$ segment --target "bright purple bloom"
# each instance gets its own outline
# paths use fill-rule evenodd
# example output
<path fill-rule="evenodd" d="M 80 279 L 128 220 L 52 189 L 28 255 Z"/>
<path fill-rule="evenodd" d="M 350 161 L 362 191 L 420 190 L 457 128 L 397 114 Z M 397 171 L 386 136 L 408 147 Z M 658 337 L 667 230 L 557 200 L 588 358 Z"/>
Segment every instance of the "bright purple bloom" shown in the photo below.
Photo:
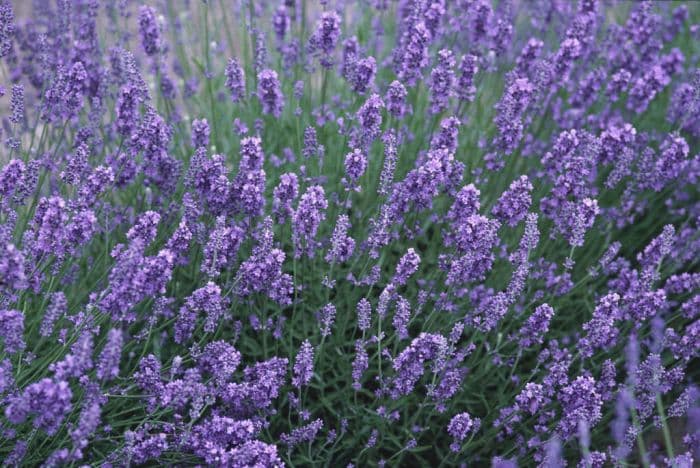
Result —
<path fill-rule="evenodd" d="M 241 354 L 232 345 L 220 340 L 208 343 L 205 347 L 202 353 L 198 358 L 198 366 L 202 372 L 211 374 L 219 385 L 223 385 L 230 380 L 236 370 L 237 370 L 242 358 Z"/>
<path fill-rule="evenodd" d="M 195 152 L 190 162 L 190 166 L 187 172 L 185 182 L 187 186 L 191 187 L 208 209 L 214 214 L 221 214 L 226 208 L 228 204 L 231 186 L 228 177 L 228 169 L 225 164 L 224 156 L 216 154 L 209 158 L 206 154 L 206 148 L 200 146 Z"/>
<path fill-rule="evenodd" d="M 506 155 L 513 153 L 523 137 L 523 127 L 521 119 L 522 115 L 530 103 L 535 91 L 535 87 L 526 77 L 518 77 L 508 84 L 501 99 L 496 106 L 498 111 L 495 121 L 499 132 L 496 138 L 496 147 Z"/>
<path fill-rule="evenodd" d="M 261 466 L 280 467 L 284 465 L 277 453 L 277 446 L 268 444 L 256 440 L 247 442 L 235 448 L 230 451 L 230 460 L 233 466 L 242 468 L 248 466 Z"/>
<path fill-rule="evenodd" d="M 601 416 L 602 399 L 596 390 L 595 381 L 592 377 L 579 376 L 568 385 L 562 388 L 557 398 L 563 407 L 563 414 L 557 429 L 563 439 L 566 440 L 577 433 L 580 422 L 586 423 L 589 427 L 593 427 L 600 420 Z"/>
<path fill-rule="evenodd" d="M 265 222 L 269 222 L 269 226 L 263 229 L 265 235 L 269 235 L 269 240 L 259 240 L 259 244 L 255 247 L 251 256 L 240 265 L 237 292 L 243 298 L 255 293 L 263 292 L 271 299 L 282 305 L 289 305 L 292 292 L 292 279 L 290 275 L 281 272 L 286 255 L 282 250 L 272 247 L 271 219 L 267 218 Z"/>
<path fill-rule="evenodd" d="M 565 235 L 569 241 L 570 245 L 578 247 L 583 246 L 585 232 L 592 227 L 596 217 L 600 212 L 597 201 L 596 199 L 584 198 L 581 203 L 575 206 L 570 214 L 572 216 L 571 223 L 571 232 Z"/>
<path fill-rule="evenodd" d="M 473 215 L 459 220 L 452 225 L 454 230 L 446 241 L 446 245 L 454 245 L 457 249 L 458 255 L 449 263 L 447 284 L 458 284 L 481 279 L 491 269 L 494 259 L 492 251 L 497 241 L 497 233 L 500 226 L 499 222 L 480 215 Z"/>
<path fill-rule="evenodd" d="M 480 207 L 480 192 L 473 184 L 469 184 L 460 189 L 455 196 L 453 204 L 447 214 L 447 219 L 453 223 L 456 227 L 464 218 L 478 214 Z"/>
<path fill-rule="evenodd" d="M 141 242 L 145 247 L 155 240 L 157 233 L 157 228 L 160 221 L 160 215 L 154 211 L 147 211 L 138 217 L 135 223 L 127 232 L 127 239 L 131 242 Z"/>
<path fill-rule="evenodd" d="M 396 285 L 405 285 L 408 279 L 417 271 L 420 264 L 420 257 L 413 248 L 409 248 L 399 261 L 392 282 Z"/>
<path fill-rule="evenodd" d="M 667 184 L 673 180 L 677 179 L 687 164 L 687 157 L 689 153 L 689 147 L 685 139 L 677 133 L 669 135 L 663 142 L 660 148 L 661 152 L 660 156 L 657 160 L 651 177 L 653 189 L 658 192 Z"/>
<path fill-rule="evenodd" d="M 10 422 L 17 425 L 23 422 L 29 417 L 33 417 L 34 427 L 45 430 L 47 434 L 54 435 L 72 408 L 71 400 L 73 395 L 67 381 L 54 381 L 48 378 L 44 378 L 30 385 L 19 395 L 11 399 L 5 410 L 5 415 Z"/>
<path fill-rule="evenodd" d="M 59 66 L 53 79 L 46 89 L 42 101 L 41 117 L 47 122 L 54 122 L 66 118 L 66 119 L 73 118 L 81 109 L 83 105 L 88 76 L 83 63 L 77 60 L 69 69 Z"/>
<path fill-rule="evenodd" d="M 526 216 L 531 204 L 531 192 L 533 187 L 527 176 L 523 175 L 511 183 L 507 191 L 504 192 L 494 206 L 492 210 L 493 215 L 502 222 L 507 224 L 512 227 L 518 224 Z"/>
<path fill-rule="evenodd" d="M 248 162 L 243 154 L 238 172 L 234 180 L 229 195 L 230 197 L 229 202 L 235 213 L 242 213 L 249 217 L 259 216 L 263 214 L 266 201 L 264 195 L 266 180 L 266 172 L 262 169 L 247 169 L 244 165 Z"/>
<path fill-rule="evenodd" d="M 77 340 L 70 348 L 70 353 L 66 354 L 62 360 L 50 364 L 49 369 L 54 373 L 54 377 L 59 380 L 66 380 L 70 378 L 79 378 L 86 372 L 93 368 L 94 364 L 92 359 L 94 348 L 94 342 L 93 333 L 86 331 L 81 333 Z"/>

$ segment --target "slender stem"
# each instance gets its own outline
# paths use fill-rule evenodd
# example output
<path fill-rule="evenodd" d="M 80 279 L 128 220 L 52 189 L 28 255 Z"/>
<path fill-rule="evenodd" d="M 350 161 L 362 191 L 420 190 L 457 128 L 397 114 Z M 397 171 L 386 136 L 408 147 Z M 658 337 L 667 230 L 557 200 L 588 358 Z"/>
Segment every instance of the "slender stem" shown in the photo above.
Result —
<path fill-rule="evenodd" d="M 657 393 L 656 398 L 656 405 L 659 416 L 662 423 L 662 429 L 666 451 L 671 464 L 675 468 L 676 466 L 674 453 L 672 440 L 669 428 L 666 419 L 664 407 L 661 397 L 661 395 Z"/>
<path fill-rule="evenodd" d="M 650 466 L 649 461 L 647 455 L 647 450 L 643 438 L 643 432 L 640 426 L 638 417 L 635 409 L 631 408 L 630 410 L 634 427 L 636 428 L 637 437 L 636 438 L 641 462 L 645 468 L 649 468 Z"/>
<path fill-rule="evenodd" d="M 206 69 L 204 71 L 204 77 L 207 83 L 207 89 L 210 102 L 213 135 L 212 140 L 216 145 L 219 134 L 217 130 L 216 102 L 214 97 L 210 56 L 209 45 L 209 31 L 208 6 L 205 2 L 204 11 L 204 21 L 205 45 L 204 49 Z"/>

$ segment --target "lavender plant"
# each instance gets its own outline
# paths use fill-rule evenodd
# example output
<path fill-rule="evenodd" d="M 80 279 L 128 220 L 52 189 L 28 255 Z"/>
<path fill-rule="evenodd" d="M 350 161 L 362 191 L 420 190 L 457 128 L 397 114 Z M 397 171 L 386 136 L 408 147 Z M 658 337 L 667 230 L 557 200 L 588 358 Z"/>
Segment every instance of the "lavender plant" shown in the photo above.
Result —
<path fill-rule="evenodd" d="M 242 467 L 331 466 L 650 466 L 692 467 L 700 458 L 700 6 L 694 2 L 513 0 L 199 1 L 0 0 L 0 108 L 2 113 L 0 177 L 0 458 L 6 466 L 79 466 L 200 465 Z"/>

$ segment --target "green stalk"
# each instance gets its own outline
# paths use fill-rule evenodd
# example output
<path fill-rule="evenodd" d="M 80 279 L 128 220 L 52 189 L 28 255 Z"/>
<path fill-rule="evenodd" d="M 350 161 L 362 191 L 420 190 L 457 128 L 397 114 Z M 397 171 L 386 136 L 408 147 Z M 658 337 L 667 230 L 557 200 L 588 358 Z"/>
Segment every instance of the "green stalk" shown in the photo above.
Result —
<path fill-rule="evenodd" d="M 672 440 L 669 428 L 666 419 L 664 407 L 663 402 L 659 393 L 657 393 L 656 398 L 656 407 L 660 418 L 662 423 L 662 429 L 666 451 L 669 459 L 673 467 L 676 468 L 675 457 L 674 453 Z"/>

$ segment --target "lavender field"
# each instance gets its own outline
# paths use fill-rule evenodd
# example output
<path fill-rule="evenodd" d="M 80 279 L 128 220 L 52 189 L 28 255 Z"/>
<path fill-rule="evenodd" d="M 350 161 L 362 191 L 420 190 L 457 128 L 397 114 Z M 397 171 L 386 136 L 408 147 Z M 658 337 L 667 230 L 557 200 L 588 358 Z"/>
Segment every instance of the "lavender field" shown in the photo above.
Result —
<path fill-rule="evenodd" d="M 700 467 L 700 1 L 531 0 L 0 0 L 0 460 L 3 466 L 440 467 Z"/>

